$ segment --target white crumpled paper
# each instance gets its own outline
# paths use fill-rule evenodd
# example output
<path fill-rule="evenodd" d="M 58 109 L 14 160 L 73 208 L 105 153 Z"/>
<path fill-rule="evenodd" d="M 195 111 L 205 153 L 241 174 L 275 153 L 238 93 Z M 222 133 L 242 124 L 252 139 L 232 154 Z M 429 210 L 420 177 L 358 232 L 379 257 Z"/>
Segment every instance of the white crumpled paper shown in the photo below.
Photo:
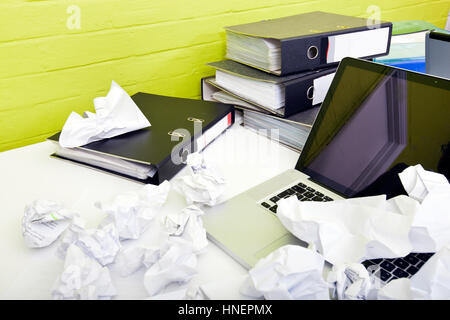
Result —
<path fill-rule="evenodd" d="M 143 261 L 146 250 L 146 248 L 138 246 L 139 247 L 134 247 L 128 248 L 124 250 L 122 249 L 118 254 L 115 261 L 115 267 L 119 270 L 119 274 L 123 277 L 129 276 L 138 270 L 143 266 Z"/>
<path fill-rule="evenodd" d="M 166 252 L 161 255 L 160 259 L 154 262 L 154 264 L 149 267 L 144 276 L 144 284 L 149 296 L 154 296 L 171 283 L 187 283 L 197 272 L 196 268 L 197 264 L 197 258 L 195 253 L 193 252 L 192 247 L 189 243 L 182 241 L 174 241 L 169 244 Z"/>
<path fill-rule="evenodd" d="M 445 246 L 450 243 L 450 216 L 447 209 L 450 208 L 450 184 L 444 175 L 437 173 L 424 170 L 420 164 L 415 166 L 406 168 L 399 176 L 405 189 L 410 197 L 419 201 L 415 204 L 406 209 L 415 216 L 410 233 L 410 237 L 413 247 L 413 252 L 436 252 Z"/>
<path fill-rule="evenodd" d="M 57 280 L 52 291 L 52 295 L 54 299 L 80 299 L 85 300 L 110 299 L 116 295 L 116 291 L 111 281 L 110 274 L 108 268 L 102 266 L 95 260 L 89 257 L 76 245 L 72 245 L 68 248 L 64 266 L 64 270 Z"/>
<path fill-rule="evenodd" d="M 376 299 L 376 292 L 375 288 L 377 283 L 376 279 L 372 277 L 364 266 L 364 265 L 356 263 L 346 264 L 334 266 L 327 276 L 327 281 L 335 288 L 331 296 L 339 300 L 359 300 Z"/>
<path fill-rule="evenodd" d="M 293 299 L 301 300 L 305 299 L 314 299 L 329 300 L 329 289 L 327 284 L 323 279 L 322 275 L 324 266 L 324 258 L 316 252 L 300 246 L 286 245 L 273 252 L 266 257 L 258 261 L 254 268 L 249 271 L 249 279 L 241 286 L 241 293 L 249 297 L 280 300 Z"/>
<path fill-rule="evenodd" d="M 135 247 L 131 247 L 120 251 L 116 258 L 115 265 L 119 272 L 121 276 L 125 277 L 130 275 L 137 271 L 142 267 L 150 268 L 150 267 L 161 258 L 161 257 L 168 249 L 169 243 L 166 238 L 165 241 L 158 245 L 158 244 L 148 247 L 139 246 Z"/>
<path fill-rule="evenodd" d="M 189 174 L 181 177 L 176 180 L 175 188 L 184 195 L 188 204 L 205 204 L 211 206 L 213 206 L 220 202 L 220 198 L 225 189 L 225 180 L 219 172 L 211 166 L 206 163 L 202 155 L 198 153 L 188 154 L 187 163 Z"/>
<path fill-rule="evenodd" d="M 99 97 L 94 99 L 94 105 L 96 113 L 85 112 L 86 118 L 84 118 L 75 112 L 71 113 L 65 123 L 59 139 L 59 143 L 62 147 L 71 148 L 81 146 L 96 141 L 117 136 L 123 134 L 148 127 L 151 125 L 136 104 L 131 98 L 116 82 L 112 81 L 111 87 L 106 97 Z"/>
<path fill-rule="evenodd" d="M 433 193 L 446 194 L 450 194 L 450 185 L 447 179 L 444 175 L 430 171 L 426 171 L 420 164 L 418 165 L 409 167 L 399 174 L 399 177 L 405 190 L 411 198 L 421 202 L 426 198 L 428 194 Z"/>
<path fill-rule="evenodd" d="M 384 258 L 393 258 L 407 255 L 411 252 L 412 246 L 408 236 L 413 220 L 413 216 L 402 212 L 396 212 L 395 206 L 391 204 L 396 199 L 387 201 L 385 196 L 374 196 L 376 197 L 357 198 L 327 202 L 300 202 L 295 196 L 280 200 L 278 204 L 277 215 L 284 226 L 293 234 L 300 239 L 314 246 L 323 256 L 329 262 L 334 265 L 338 265 L 346 263 L 359 263 L 367 259 Z M 404 196 L 403 201 L 408 203 L 414 200 Z"/>
<path fill-rule="evenodd" d="M 71 225 L 62 239 L 57 253 L 62 259 L 66 254 L 66 250 L 73 244 L 81 248 L 85 254 L 97 260 L 100 264 L 104 266 L 114 262 L 116 256 L 120 250 L 121 246 L 117 229 L 115 225 L 111 223 L 103 226 L 102 228 L 94 229 L 85 229 L 84 220 L 78 219 Z"/>
<path fill-rule="evenodd" d="M 386 200 L 385 196 L 380 196 L 348 199 L 329 202 L 300 202 L 294 197 L 283 199 L 278 202 L 277 216 L 286 228 L 297 237 L 313 245 L 331 264 L 358 263 L 367 259 L 404 257 L 411 252 L 435 252 L 439 250 L 450 242 L 450 216 L 447 211 L 450 206 L 450 185 L 444 175 L 424 170 L 419 166 L 409 167 L 399 174 L 405 189 L 410 193 L 410 197 L 402 195 Z"/>
<path fill-rule="evenodd" d="M 192 205 L 185 208 L 180 212 L 176 213 L 171 213 L 165 216 L 164 220 L 164 224 L 169 234 L 170 235 L 180 237 L 192 245 L 194 252 L 198 253 L 204 249 L 208 244 L 207 236 L 203 224 L 201 217 L 204 213 L 201 209 L 194 205 Z"/>
<path fill-rule="evenodd" d="M 25 243 L 28 247 L 37 248 L 46 247 L 52 243 L 68 228 L 74 215 L 75 214 L 67 209 L 61 204 L 53 201 L 45 200 L 37 200 L 25 207 L 24 216 L 22 220 L 22 231 Z"/>
<path fill-rule="evenodd" d="M 128 192 L 115 196 L 110 202 L 99 202 L 95 205 L 108 215 L 101 224 L 115 223 L 121 240 L 128 239 L 138 239 L 147 228 L 152 220 L 158 213 L 158 211 L 166 201 L 171 186 L 167 180 L 157 186 L 150 184 L 146 185 L 136 192 Z"/>
<path fill-rule="evenodd" d="M 391 281 L 378 291 L 378 299 L 395 299 L 402 300 L 406 299 L 431 300 L 450 300 L 450 246 L 448 246 L 443 248 L 432 256 L 420 269 L 418 272 L 409 279 L 405 278 L 397 279 Z"/>
<path fill-rule="evenodd" d="M 426 196 L 422 203 L 417 205 L 412 226 L 410 233 L 410 237 L 413 247 L 412 252 L 436 252 L 450 243 L 450 216 L 449 212 L 450 204 L 450 192 L 446 194 L 433 192 Z"/>
<path fill-rule="evenodd" d="M 162 222 L 161 227 L 163 231 L 154 244 L 147 247 L 132 247 L 121 250 L 117 256 L 115 266 L 119 271 L 122 276 L 127 276 L 137 271 L 142 267 L 150 268 L 161 259 L 170 249 L 173 246 L 178 247 L 177 251 L 180 256 L 187 254 L 188 255 L 201 253 L 208 244 L 206 235 L 206 231 L 203 227 L 201 216 L 204 212 L 195 205 L 191 205 L 180 212 L 174 213 L 170 213 L 162 218 Z M 164 273 L 163 268 L 170 265 L 164 263 L 158 271 Z M 183 254 L 182 250 L 186 251 Z"/>

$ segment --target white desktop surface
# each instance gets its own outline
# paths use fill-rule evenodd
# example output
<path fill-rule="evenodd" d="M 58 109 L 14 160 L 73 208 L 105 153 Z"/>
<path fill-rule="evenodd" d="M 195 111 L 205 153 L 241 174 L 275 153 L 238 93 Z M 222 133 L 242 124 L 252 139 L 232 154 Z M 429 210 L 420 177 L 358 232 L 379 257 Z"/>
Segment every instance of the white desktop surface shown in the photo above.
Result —
<path fill-rule="evenodd" d="M 59 240 L 46 248 L 34 249 L 28 248 L 24 243 L 21 230 L 21 224 L 25 206 L 40 198 L 61 202 L 78 212 L 88 223 L 88 227 L 95 228 L 105 215 L 94 206 L 95 202 L 108 199 L 120 193 L 140 189 L 142 184 L 50 157 L 56 148 L 52 142 L 48 141 L 0 153 L 0 299 L 51 299 L 51 292 L 54 282 L 63 270 L 64 261 L 55 256 Z M 255 133 L 237 124 L 235 124 L 204 150 L 206 160 L 220 170 L 226 179 L 227 183 L 224 199 L 228 199 L 290 168 L 294 168 L 299 154 L 277 143 Z M 246 270 L 210 241 L 205 253 L 198 255 L 198 273 L 189 284 L 204 284 L 228 278 L 235 279 L 246 274 Z M 110 270 L 113 284 L 119 294 L 114 299 L 143 299 L 148 297 L 143 282 L 144 268 L 128 277 L 120 277 L 113 264 L 108 266 Z M 178 212 L 187 206 L 183 197 L 172 189 L 160 213 Z M 140 239 L 122 241 L 123 248 L 145 244 L 152 236 L 146 233 Z M 185 167 L 171 181 L 182 175 L 188 174 Z"/>

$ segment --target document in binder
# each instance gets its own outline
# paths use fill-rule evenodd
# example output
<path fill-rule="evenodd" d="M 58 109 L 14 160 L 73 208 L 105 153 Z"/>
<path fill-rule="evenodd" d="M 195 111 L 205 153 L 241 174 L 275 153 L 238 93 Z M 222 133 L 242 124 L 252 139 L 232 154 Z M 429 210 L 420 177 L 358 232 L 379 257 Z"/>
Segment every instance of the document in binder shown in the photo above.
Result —
<path fill-rule="evenodd" d="M 292 16 L 226 27 L 227 45 L 226 57 L 228 58 L 277 75 L 284 75 L 337 65 L 342 58 L 348 56 L 358 58 L 371 58 L 389 54 L 392 22 L 381 22 L 375 25 L 368 19 L 317 11 Z"/>
<path fill-rule="evenodd" d="M 180 170 L 185 166 L 183 161 L 187 154 L 196 151 L 201 151 L 206 147 L 223 132 L 234 123 L 234 108 L 230 105 L 220 103 L 190 99 L 179 98 L 143 93 L 137 93 L 131 97 L 142 112 L 148 119 L 152 119 L 152 126 L 147 128 L 94 142 L 75 148 L 63 148 L 59 146 L 53 156 L 119 176 L 132 179 L 143 183 L 158 184 L 173 177 Z M 57 143 L 59 139 L 59 133 L 47 139 Z"/>
<path fill-rule="evenodd" d="M 299 73 L 286 76 L 276 76 L 267 73 L 231 60 L 223 60 L 206 64 L 216 69 L 216 74 L 215 78 L 205 80 L 209 83 L 229 94 L 254 106 L 249 109 L 262 109 L 272 114 L 283 117 L 287 117 L 310 108 L 316 106 L 322 102 L 334 77 L 336 68 L 327 68 Z"/>

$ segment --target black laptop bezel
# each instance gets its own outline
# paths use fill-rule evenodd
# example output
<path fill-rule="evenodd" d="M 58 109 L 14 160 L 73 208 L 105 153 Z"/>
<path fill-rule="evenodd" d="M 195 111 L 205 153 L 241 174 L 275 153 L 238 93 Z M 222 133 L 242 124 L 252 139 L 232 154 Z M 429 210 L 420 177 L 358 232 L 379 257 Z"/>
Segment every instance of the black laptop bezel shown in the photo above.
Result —
<path fill-rule="evenodd" d="M 439 77 L 417 72 L 377 63 L 365 60 L 355 58 L 345 57 L 340 63 L 329 89 L 323 102 L 320 110 L 313 125 L 303 149 L 296 164 L 295 169 L 298 171 L 302 172 L 305 167 L 306 157 L 312 146 L 312 142 L 316 136 L 320 123 L 324 117 L 329 108 L 332 97 L 338 88 L 338 86 L 345 70 L 349 66 L 359 68 L 385 75 L 389 74 L 393 70 L 400 70 L 407 74 L 407 80 L 418 82 L 425 85 L 429 85 L 442 88 L 446 90 L 450 90 L 450 79 L 441 78 Z M 347 199 L 347 196 L 331 187 L 315 180 L 310 177 L 309 179 L 315 183 Z"/>

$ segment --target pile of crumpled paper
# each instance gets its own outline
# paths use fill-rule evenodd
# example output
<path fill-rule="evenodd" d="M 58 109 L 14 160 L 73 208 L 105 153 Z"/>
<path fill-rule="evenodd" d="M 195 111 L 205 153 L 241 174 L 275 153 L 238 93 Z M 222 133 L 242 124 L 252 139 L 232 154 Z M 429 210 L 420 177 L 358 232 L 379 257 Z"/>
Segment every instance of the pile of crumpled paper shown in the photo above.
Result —
<path fill-rule="evenodd" d="M 156 296 L 170 283 L 187 283 L 197 272 L 197 255 L 203 252 L 208 244 L 201 217 L 204 213 L 198 206 L 191 205 L 182 210 L 162 216 L 158 214 L 166 201 L 170 188 L 170 183 L 166 181 L 158 186 L 146 185 L 137 191 L 119 194 L 109 201 L 103 201 L 95 204 L 107 215 L 95 229 L 87 229 L 85 221 L 77 214 L 67 209 L 61 204 L 50 201 L 36 201 L 26 207 L 23 222 L 23 233 L 26 245 L 35 248 L 51 245 L 59 238 L 57 253 L 64 261 L 63 271 L 54 284 L 52 295 L 54 299 L 112 299 L 117 293 L 111 280 L 109 267 L 114 266 L 122 276 L 127 277 L 141 268 L 147 268 L 143 281 L 150 298 Z M 124 249 L 121 243 L 130 239 L 137 239 L 149 229 L 159 237 L 150 247 L 135 246 Z M 201 298 L 198 290 L 194 287 L 184 291 L 186 298 Z"/>
<path fill-rule="evenodd" d="M 107 215 L 96 228 L 88 229 L 84 220 L 77 213 L 54 201 L 38 200 L 26 207 L 22 223 L 22 231 L 25 243 L 30 248 L 40 248 L 48 246 L 60 239 L 57 249 L 58 256 L 64 259 L 64 269 L 56 281 L 52 293 L 54 299 L 110 299 L 117 294 L 110 277 L 109 267 L 114 265 L 125 278 L 141 268 L 145 268 L 144 285 L 150 297 L 158 298 L 158 294 L 170 283 L 186 283 L 196 274 L 197 255 L 203 252 L 208 244 L 201 217 L 204 213 L 201 208 L 202 205 L 214 206 L 224 191 L 225 181 L 219 172 L 205 162 L 202 155 L 195 153 L 188 156 L 188 174 L 179 178 L 176 182 L 177 190 L 185 196 L 188 206 L 179 212 L 174 212 L 161 217 L 160 210 L 166 201 L 172 185 L 167 180 L 158 186 L 146 185 L 136 192 L 128 192 L 120 194 L 108 201 L 100 201 L 94 205 Z M 59 142 L 62 147 L 71 148 L 147 127 L 151 125 L 128 94 L 118 84 L 113 81 L 107 96 L 94 99 L 95 113 L 85 112 L 84 117 L 74 112 L 70 114 L 62 130 Z M 158 239 L 152 246 L 122 248 L 122 242 L 131 239 L 138 239 L 150 228 Z M 176 292 L 172 296 L 194 299 L 203 297 L 196 286 Z"/>
<path fill-rule="evenodd" d="M 247 281 L 242 285 L 241 293 L 254 298 L 263 297 L 267 299 L 329 299 L 328 288 L 332 298 L 339 299 L 450 299 L 450 217 L 448 210 L 450 203 L 450 185 L 445 176 L 425 170 L 419 165 L 405 169 L 399 176 L 409 196 L 400 196 L 387 200 L 385 196 L 358 198 L 328 202 L 301 202 L 295 197 L 279 200 L 277 215 L 284 226 L 295 236 L 309 244 L 308 248 L 289 246 L 282 247 L 257 263 L 249 273 Z M 385 284 L 360 263 L 367 259 L 403 257 L 412 252 L 435 253 L 416 274 L 409 278 L 396 279 Z M 327 276 L 322 275 L 325 260 L 334 266 Z"/>

